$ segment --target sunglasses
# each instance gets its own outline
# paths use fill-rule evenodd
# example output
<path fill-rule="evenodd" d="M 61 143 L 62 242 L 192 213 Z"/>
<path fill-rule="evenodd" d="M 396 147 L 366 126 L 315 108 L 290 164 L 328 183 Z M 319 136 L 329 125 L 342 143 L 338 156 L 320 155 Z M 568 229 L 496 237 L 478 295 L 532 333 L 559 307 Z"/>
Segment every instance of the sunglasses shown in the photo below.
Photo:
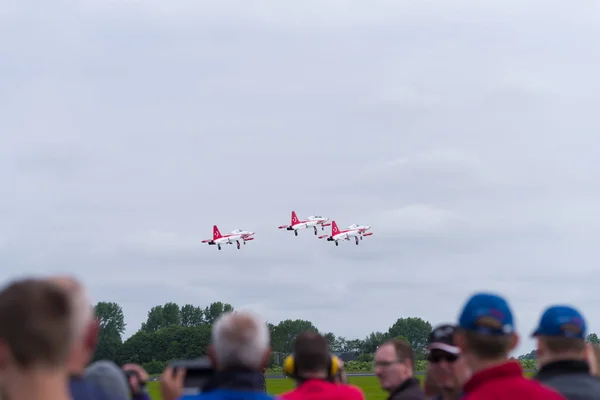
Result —
<path fill-rule="evenodd" d="M 448 353 L 444 353 L 442 354 L 438 353 L 436 354 L 430 354 L 428 357 L 428 361 L 432 363 L 438 363 L 444 360 L 449 363 L 453 363 L 457 361 L 459 357 L 458 355 Z"/>

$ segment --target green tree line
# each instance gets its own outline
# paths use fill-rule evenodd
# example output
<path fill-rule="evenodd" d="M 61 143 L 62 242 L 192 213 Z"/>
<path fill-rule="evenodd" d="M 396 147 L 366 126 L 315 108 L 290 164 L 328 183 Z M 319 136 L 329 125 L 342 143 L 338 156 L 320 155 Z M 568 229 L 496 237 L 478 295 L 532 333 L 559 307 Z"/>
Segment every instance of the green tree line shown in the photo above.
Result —
<path fill-rule="evenodd" d="M 148 312 L 146 320 L 137 332 L 127 339 L 123 340 L 126 325 L 123 311 L 120 305 L 114 302 L 100 302 L 94 307 L 101 326 L 100 336 L 94 360 L 109 359 L 121 364 L 130 363 L 140 363 L 149 373 L 156 374 L 162 372 L 168 362 L 175 359 L 189 359 L 205 356 L 210 341 L 212 323 L 223 313 L 235 310 L 230 303 L 214 302 L 205 307 L 188 304 L 181 306 L 172 302 L 152 307 Z M 417 357 L 416 370 L 426 370 L 425 348 L 428 337 L 432 330 L 432 323 L 417 317 L 403 317 L 398 319 L 384 332 L 372 332 L 363 339 L 349 339 L 331 332 L 319 332 L 327 338 L 332 352 L 351 353 L 356 359 L 345 364 L 348 371 L 371 371 L 373 355 L 378 346 L 388 339 L 397 337 L 405 339 L 412 345 Z M 273 353 L 270 363 L 270 369 L 281 372 L 281 364 L 285 356 L 291 352 L 295 337 L 300 333 L 308 330 L 319 331 L 311 321 L 286 319 L 275 324 L 269 321 Z M 535 350 L 518 358 L 525 369 L 535 369 Z M 600 342 L 596 333 L 588 334 L 588 341 L 598 344 Z"/>

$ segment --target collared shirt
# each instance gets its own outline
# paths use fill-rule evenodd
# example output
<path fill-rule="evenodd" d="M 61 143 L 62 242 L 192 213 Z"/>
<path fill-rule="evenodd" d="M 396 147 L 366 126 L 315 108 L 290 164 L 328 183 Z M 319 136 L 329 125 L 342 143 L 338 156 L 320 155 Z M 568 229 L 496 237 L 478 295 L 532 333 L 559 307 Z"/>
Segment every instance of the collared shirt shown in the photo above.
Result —
<path fill-rule="evenodd" d="M 338 384 L 324 380 L 316 379 L 311 379 L 304 382 L 295 389 L 291 391 L 282 394 L 276 397 L 286 400 L 364 400 L 365 397 L 361 389 L 355 386 L 346 384 Z"/>
<path fill-rule="evenodd" d="M 551 400 L 565 400 L 565 398 L 553 389 L 544 386 L 538 382 L 524 377 L 521 365 L 515 361 L 507 361 L 508 362 L 476 372 L 467 383 L 463 387 L 464 396 L 461 398 L 464 400 L 475 400 L 479 399 L 486 400 L 490 399 L 525 400 L 536 400 L 540 399 Z"/>

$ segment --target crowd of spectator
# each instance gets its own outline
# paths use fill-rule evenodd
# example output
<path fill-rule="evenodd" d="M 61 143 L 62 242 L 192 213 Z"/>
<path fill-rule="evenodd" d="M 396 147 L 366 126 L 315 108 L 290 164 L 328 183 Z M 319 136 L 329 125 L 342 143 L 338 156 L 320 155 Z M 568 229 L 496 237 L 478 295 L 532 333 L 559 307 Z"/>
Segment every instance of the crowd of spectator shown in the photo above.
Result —
<path fill-rule="evenodd" d="M 520 342 L 510 306 L 503 297 L 489 293 L 476 293 L 467 300 L 457 321 L 436 325 L 427 342 L 428 368 L 423 384 L 414 376 L 415 353 L 409 342 L 399 339 L 386 341 L 377 348 L 374 358 L 374 371 L 382 389 L 388 393 L 388 400 L 506 399 L 515 400 L 524 399 L 573 400 L 600 399 L 600 349 L 586 342 L 587 324 L 582 314 L 573 307 L 562 305 L 549 306 L 542 314 L 536 328 L 530 335 L 536 339 L 538 370 L 532 378 L 526 377 L 520 364 L 508 356 Z M 0 400 L 85 400 L 149 400 L 146 388 L 148 374 L 137 364 L 118 365 L 108 360 L 91 363 L 101 329 L 85 287 L 78 281 L 68 276 L 24 279 L 11 282 L 0 291 Z M 213 324 L 208 356 L 211 371 L 204 381 L 193 367 L 168 366 L 161 376 L 159 384 L 163 400 L 343 400 L 364 400 L 365 396 L 361 388 L 348 383 L 343 362 L 331 354 L 327 340 L 317 332 L 309 331 L 296 336 L 292 355 L 284 359 L 284 373 L 295 381 L 295 388 L 283 394 L 268 394 L 264 374 L 271 355 L 270 334 L 266 322 L 249 311 L 238 311 L 224 314 Z"/>

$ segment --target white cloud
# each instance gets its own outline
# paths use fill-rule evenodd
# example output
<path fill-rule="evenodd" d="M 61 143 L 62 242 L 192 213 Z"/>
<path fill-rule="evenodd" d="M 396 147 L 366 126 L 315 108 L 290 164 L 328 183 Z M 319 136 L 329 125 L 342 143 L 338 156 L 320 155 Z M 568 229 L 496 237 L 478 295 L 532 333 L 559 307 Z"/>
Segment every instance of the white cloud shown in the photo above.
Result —
<path fill-rule="evenodd" d="M 400 316 L 420 316 L 436 322 L 453 320 L 468 294 L 479 289 L 506 292 L 516 312 L 520 330 L 527 335 L 545 304 L 571 301 L 588 314 L 592 331 L 600 328 L 591 311 L 599 299 L 595 293 L 595 242 L 600 226 L 597 114 L 600 50 L 589 40 L 600 33 L 600 9 L 594 2 L 450 1 L 267 1 L 118 1 L 80 0 L 43 3 L 7 1 L 0 3 L 0 132 L 0 180 L 3 184 L 0 258 L 4 280 L 25 273 L 74 272 L 89 284 L 95 299 L 120 301 L 124 306 L 130 335 L 139 327 L 151 306 L 169 301 L 202 305 L 218 300 L 255 308 L 272 322 L 284 318 L 307 318 L 323 329 L 349 337 L 363 337 L 373 330 L 385 330 Z M 355 245 L 351 241 L 336 247 L 306 231 L 297 236 L 276 227 L 287 222 L 293 208 L 301 215 L 324 214 L 344 225 L 357 222 L 373 226 L 374 235 Z M 238 251 L 233 245 L 220 251 L 199 242 L 210 236 L 213 223 L 226 232 L 238 227 L 257 231 L 256 239 Z M 526 338 L 519 351 L 528 351 L 533 343 Z"/>

